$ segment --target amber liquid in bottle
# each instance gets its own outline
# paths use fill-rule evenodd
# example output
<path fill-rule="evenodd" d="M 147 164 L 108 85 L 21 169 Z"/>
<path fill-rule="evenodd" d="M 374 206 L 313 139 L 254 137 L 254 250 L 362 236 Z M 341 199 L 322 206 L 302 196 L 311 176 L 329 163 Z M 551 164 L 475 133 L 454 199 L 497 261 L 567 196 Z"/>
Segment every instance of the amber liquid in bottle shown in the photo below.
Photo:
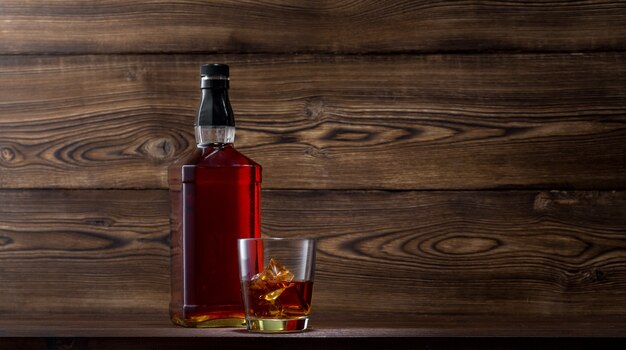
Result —
<path fill-rule="evenodd" d="M 234 132 L 234 122 L 224 121 L 218 117 L 195 126 L 199 145 L 194 154 L 169 168 L 169 176 L 171 211 L 172 291 L 170 306 L 170 317 L 175 324 L 191 327 L 243 326 L 245 318 L 238 268 L 237 239 L 260 237 L 260 201 L 261 167 L 256 163 L 233 148 Z"/>

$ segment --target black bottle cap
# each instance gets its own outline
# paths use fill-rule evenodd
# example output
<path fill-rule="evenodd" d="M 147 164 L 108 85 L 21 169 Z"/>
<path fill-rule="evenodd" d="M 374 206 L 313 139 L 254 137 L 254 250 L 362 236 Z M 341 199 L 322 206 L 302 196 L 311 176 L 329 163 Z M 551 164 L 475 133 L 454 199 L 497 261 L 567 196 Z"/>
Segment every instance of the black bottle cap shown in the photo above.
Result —
<path fill-rule="evenodd" d="M 220 76 L 229 77 L 229 66 L 225 64 L 202 64 L 201 67 L 200 71 L 202 76 L 216 76 L 216 75 Z"/>

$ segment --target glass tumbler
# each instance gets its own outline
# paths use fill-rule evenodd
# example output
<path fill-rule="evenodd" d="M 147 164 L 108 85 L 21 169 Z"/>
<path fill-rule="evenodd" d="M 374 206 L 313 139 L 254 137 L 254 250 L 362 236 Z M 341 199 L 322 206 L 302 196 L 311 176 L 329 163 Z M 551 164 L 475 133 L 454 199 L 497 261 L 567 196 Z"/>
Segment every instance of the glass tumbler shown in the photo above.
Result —
<path fill-rule="evenodd" d="M 315 265 L 315 240 L 303 238 L 247 238 L 238 240 L 239 265 L 242 295 L 245 309 L 247 329 L 253 332 L 295 332 L 307 329 L 311 306 L 313 284 Z"/>

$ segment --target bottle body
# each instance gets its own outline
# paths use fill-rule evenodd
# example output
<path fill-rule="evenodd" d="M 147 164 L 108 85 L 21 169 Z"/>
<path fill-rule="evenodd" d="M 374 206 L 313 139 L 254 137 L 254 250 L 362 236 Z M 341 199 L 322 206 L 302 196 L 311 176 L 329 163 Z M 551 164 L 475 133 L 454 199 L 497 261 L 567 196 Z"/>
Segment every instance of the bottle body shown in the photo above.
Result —
<path fill-rule="evenodd" d="M 197 152 L 185 161 L 170 168 L 171 232 L 172 256 L 172 293 L 170 307 L 171 318 L 174 323 L 188 327 L 241 326 L 244 322 L 244 312 L 238 275 L 237 238 L 260 237 L 260 201 L 261 167 L 229 145 L 198 147 Z"/>

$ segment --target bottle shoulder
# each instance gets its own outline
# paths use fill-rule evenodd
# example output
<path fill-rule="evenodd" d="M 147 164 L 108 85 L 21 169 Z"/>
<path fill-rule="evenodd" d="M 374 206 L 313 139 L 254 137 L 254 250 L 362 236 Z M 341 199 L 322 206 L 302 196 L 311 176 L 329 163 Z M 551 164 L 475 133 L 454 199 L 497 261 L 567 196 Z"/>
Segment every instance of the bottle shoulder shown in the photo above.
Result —
<path fill-rule="evenodd" d="M 262 168 L 259 164 L 236 149 L 232 146 L 216 147 L 211 146 L 207 147 L 199 147 L 189 153 L 184 155 L 180 160 L 171 165 L 174 167 L 179 168 L 183 166 L 188 167 L 255 167 Z"/>
<path fill-rule="evenodd" d="M 181 182 L 196 182 L 198 171 L 207 172 L 219 171 L 220 174 L 227 174 L 227 178 L 241 176 L 247 177 L 252 176 L 255 182 L 260 183 L 262 170 L 261 166 L 232 147 L 201 147 L 186 155 L 185 158 L 171 165 L 168 170 L 168 182 L 171 188 L 178 188 Z"/>

